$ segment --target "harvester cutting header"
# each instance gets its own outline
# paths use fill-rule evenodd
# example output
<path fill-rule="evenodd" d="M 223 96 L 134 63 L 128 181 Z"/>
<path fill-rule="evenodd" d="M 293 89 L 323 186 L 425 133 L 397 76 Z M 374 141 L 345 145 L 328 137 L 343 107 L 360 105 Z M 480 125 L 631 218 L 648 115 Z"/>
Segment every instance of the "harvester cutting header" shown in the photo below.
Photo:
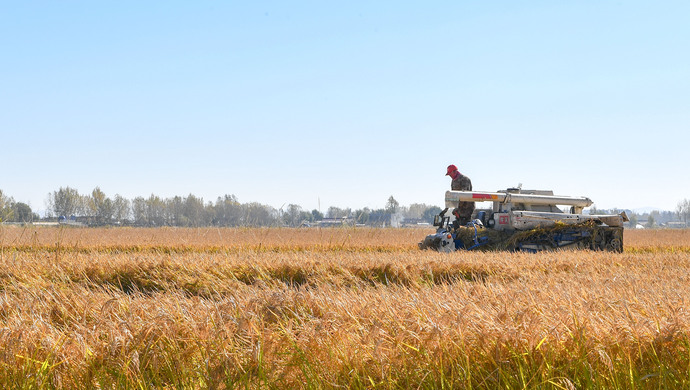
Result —
<path fill-rule="evenodd" d="M 589 198 L 554 195 L 551 190 L 523 190 L 519 187 L 495 192 L 461 191 L 453 190 L 445 193 L 445 209 L 435 218 L 434 225 L 438 227 L 437 232 L 426 237 L 419 245 L 421 249 L 430 249 L 449 252 L 455 250 L 494 249 L 517 250 L 535 252 L 543 250 L 571 247 L 577 248 L 621 252 L 623 248 L 623 225 L 628 219 L 624 212 L 618 215 L 597 215 L 583 214 L 583 209 L 594 204 Z M 468 202 L 492 202 L 492 208 L 473 210 L 471 219 L 468 223 L 461 225 L 459 219 L 451 220 L 451 216 L 444 216 L 449 209 L 468 204 Z M 558 206 L 567 206 L 565 211 Z M 453 216 L 458 217 L 458 213 L 454 211 Z"/>

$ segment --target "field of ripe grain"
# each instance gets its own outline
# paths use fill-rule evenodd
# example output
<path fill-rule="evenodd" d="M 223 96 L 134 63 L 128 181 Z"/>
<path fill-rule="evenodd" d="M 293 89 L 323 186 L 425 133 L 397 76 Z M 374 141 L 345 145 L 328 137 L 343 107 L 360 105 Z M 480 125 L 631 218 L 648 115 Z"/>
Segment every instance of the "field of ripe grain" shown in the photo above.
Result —
<path fill-rule="evenodd" d="M 624 253 L 568 251 L 535 254 L 462 252 L 447 254 L 417 251 L 416 244 L 429 230 L 420 229 L 137 229 L 131 228 L 89 229 L 1 227 L 0 238 L 0 385 L 31 388 L 135 387 L 216 388 L 445 388 L 686 388 L 690 386 L 690 230 L 626 231 Z"/>

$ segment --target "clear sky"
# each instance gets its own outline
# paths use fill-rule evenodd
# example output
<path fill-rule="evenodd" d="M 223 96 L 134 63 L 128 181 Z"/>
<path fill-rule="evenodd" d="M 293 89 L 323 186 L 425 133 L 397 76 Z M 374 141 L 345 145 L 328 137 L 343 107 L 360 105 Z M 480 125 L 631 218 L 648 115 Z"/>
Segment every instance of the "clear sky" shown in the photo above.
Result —
<path fill-rule="evenodd" d="M 690 1 L 476 1 L 330 1 L 24 1 L 0 3 L 0 129 L 3 160 L 0 187 L 5 193 L 42 211 L 49 193 L 67 185 L 86 195 L 98 185 L 108 196 L 197 195 L 210 202 L 225 194 L 235 194 L 242 203 L 255 201 L 277 207 L 293 203 L 307 209 L 335 207 L 382 208 L 391 194 L 403 205 L 425 203 L 441 206 L 450 181 L 444 174 L 451 162 L 472 179 L 475 190 L 493 191 L 522 184 L 523 188 L 552 189 L 558 194 L 589 196 L 599 208 L 636 208 L 652 206 L 673 211 L 681 199 L 690 198 Z"/>

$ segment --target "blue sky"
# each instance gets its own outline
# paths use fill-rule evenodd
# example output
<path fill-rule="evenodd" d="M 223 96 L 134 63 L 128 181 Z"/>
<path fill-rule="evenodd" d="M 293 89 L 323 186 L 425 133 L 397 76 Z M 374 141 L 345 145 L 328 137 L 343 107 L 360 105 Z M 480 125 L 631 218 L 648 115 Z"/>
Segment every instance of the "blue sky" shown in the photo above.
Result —
<path fill-rule="evenodd" d="M 327 2 L 26 1 L 0 4 L 0 127 L 4 165 L 0 185 L 4 193 L 41 210 L 49 193 L 67 185 L 87 194 L 98 185 L 108 196 L 197 195 L 210 202 L 225 194 L 235 194 L 241 202 L 255 201 L 277 207 L 294 202 L 306 209 L 337 207 L 383 207 L 391 194 L 402 204 L 421 203 L 441 205 L 450 180 L 443 173 L 451 162 L 472 179 L 475 190 L 493 191 L 522 183 L 524 188 L 553 189 L 557 194 L 589 196 L 599 208 L 675 207 L 679 200 L 690 198 L 690 134 L 690 3 L 682 1 L 533 1 Z"/>

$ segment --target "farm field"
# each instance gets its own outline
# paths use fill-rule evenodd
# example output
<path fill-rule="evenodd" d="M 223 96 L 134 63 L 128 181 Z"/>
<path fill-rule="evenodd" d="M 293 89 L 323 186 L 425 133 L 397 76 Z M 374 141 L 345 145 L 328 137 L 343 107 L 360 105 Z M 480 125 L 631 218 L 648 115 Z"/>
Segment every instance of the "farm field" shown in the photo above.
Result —
<path fill-rule="evenodd" d="M 463 388 L 690 388 L 690 230 L 626 230 L 624 253 L 565 251 L 531 254 L 500 252 L 461 252 L 446 254 L 417 250 L 417 244 L 431 229 L 334 228 L 330 229 L 102 228 L 0 227 L 0 385 L 24 388 Z"/>

